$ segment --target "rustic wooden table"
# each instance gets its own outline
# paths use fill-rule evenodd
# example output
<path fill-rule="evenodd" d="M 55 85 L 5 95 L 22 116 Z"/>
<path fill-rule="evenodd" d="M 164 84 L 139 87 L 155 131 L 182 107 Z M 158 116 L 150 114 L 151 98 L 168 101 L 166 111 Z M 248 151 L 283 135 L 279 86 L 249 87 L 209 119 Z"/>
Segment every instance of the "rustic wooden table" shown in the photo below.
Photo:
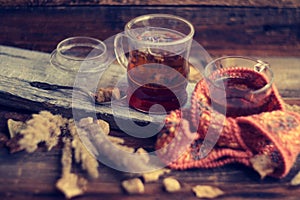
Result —
<path fill-rule="evenodd" d="M 187 1 L 185 5 L 177 5 L 168 1 L 155 1 L 153 6 L 149 1 L 125 4 L 114 1 L 99 1 L 97 6 L 79 1 L 72 6 L 66 1 L 57 1 L 52 4 L 47 1 L 30 1 L 31 5 L 27 5 L 28 1 L 15 1 L 15 4 L 4 0 L 0 8 L 0 44 L 4 45 L 45 52 L 51 52 L 59 41 L 67 37 L 82 35 L 94 37 L 104 40 L 108 37 L 122 31 L 126 22 L 136 16 L 148 13 L 169 13 L 179 15 L 188 19 L 195 25 L 196 31 L 195 39 L 214 57 L 225 55 L 245 55 L 259 57 L 269 62 L 274 70 L 276 85 L 287 103 L 300 105 L 300 31 L 300 14 L 298 1 L 270 1 L 264 4 L 259 1 L 250 3 L 243 2 L 239 4 L 234 1 L 230 3 L 219 3 L 213 4 L 203 0 L 202 4 L 196 1 Z M 127 195 L 120 186 L 120 181 L 129 176 L 100 164 L 99 171 L 101 176 L 97 179 L 89 181 L 87 192 L 77 199 L 196 199 L 190 188 L 198 184 L 206 184 L 219 187 L 227 193 L 219 199 L 298 199 L 300 195 L 300 187 L 291 187 L 289 183 L 291 179 L 300 169 L 300 159 L 298 159 L 288 176 L 280 180 L 271 178 L 261 180 L 256 172 L 240 165 L 229 165 L 213 169 L 199 169 L 183 171 L 172 171 L 170 175 L 182 182 L 183 189 L 179 193 L 169 194 L 163 190 L 161 181 L 147 184 L 143 195 Z M 63 195 L 55 187 L 55 183 L 61 174 L 61 148 L 57 147 L 49 152 L 41 149 L 32 154 L 21 152 L 12 155 L 1 140 L 8 136 L 7 125 L 7 119 L 26 120 L 33 112 L 28 109 L 17 109 L 5 102 L 0 108 L 0 199 L 64 199 Z M 153 147 L 154 140 L 150 139 L 137 143 L 134 139 L 119 131 L 112 130 L 112 133 L 128 140 L 131 145 L 136 146 Z M 83 174 L 79 167 L 73 169 L 76 173 Z M 1 50 L 0 55 L 5 56 Z"/>

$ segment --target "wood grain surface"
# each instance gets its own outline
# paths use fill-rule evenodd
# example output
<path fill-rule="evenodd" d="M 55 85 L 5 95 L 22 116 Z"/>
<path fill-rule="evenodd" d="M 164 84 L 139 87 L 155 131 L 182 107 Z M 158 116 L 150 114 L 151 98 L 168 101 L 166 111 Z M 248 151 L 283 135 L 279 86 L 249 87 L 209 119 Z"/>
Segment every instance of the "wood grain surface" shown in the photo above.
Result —
<path fill-rule="evenodd" d="M 100 163 L 99 169 L 100 177 L 94 180 L 89 180 L 87 190 L 85 194 L 74 199 L 124 199 L 139 200 L 166 199 L 197 199 L 190 189 L 197 184 L 205 185 L 209 185 L 218 187 L 224 191 L 225 195 L 217 199 L 239 200 L 240 199 L 251 199 L 256 200 L 269 199 L 282 200 L 280 199 L 297 200 L 299 197 L 300 191 L 299 187 L 294 187 L 290 186 L 290 181 L 299 170 L 300 164 L 300 159 L 299 157 L 288 176 L 280 180 L 268 177 L 262 180 L 257 173 L 250 169 L 237 164 L 233 164 L 211 169 L 198 169 L 182 171 L 173 171 L 169 174 L 162 177 L 173 177 L 180 181 L 182 188 L 180 192 L 174 193 L 168 193 L 163 189 L 162 182 L 162 178 L 155 182 L 145 184 L 145 193 L 138 195 L 128 195 L 120 186 L 122 180 L 138 176 L 138 175 L 120 172 L 110 168 Z M 0 140 L 0 195 L 1 199 L 25 199 L 66 199 L 55 187 L 55 183 L 60 176 L 61 172 L 61 166 L 60 162 L 61 150 L 58 146 L 49 152 L 42 148 L 31 154 L 24 152 L 10 154 L 6 148 L 1 147 L 2 144 Z M 6 120 L 11 118 L 17 120 L 27 120 L 30 116 L 30 112 L 8 109 L 0 106 L 0 136 L 7 136 Z M 155 140 L 152 138 L 138 141 L 124 133 L 113 131 L 109 134 L 124 138 L 131 147 L 143 147 L 151 149 Z M 81 170 L 79 164 L 72 167 L 72 171 L 85 177 L 86 173 Z M 285 102 L 300 105 L 300 99 L 291 101 L 287 100 Z"/>
<path fill-rule="evenodd" d="M 132 5 L 149 5 L 158 6 L 156 5 L 165 6 L 167 5 L 172 6 L 184 6 L 188 5 L 199 6 L 236 6 L 259 7 L 269 7 L 288 8 L 290 7 L 295 8 L 300 6 L 300 2 L 297 0 L 263 0 L 265 1 L 257 0 L 250 0 L 252 1 L 244 0 L 184 0 L 186 1 L 180 0 L 176 1 L 168 0 L 117 0 L 119 1 L 111 0 L 95 0 L 91 1 L 81 0 L 54 0 L 50 1 L 44 0 L 17 0 L 13 1 L 7 0 L 0 0 L 0 6 L 67 6 L 90 5 L 105 5 L 122 6 L 127 5 L 125 6 Z"/>
<path fill-rule="evenodd" d="M 85 81 L 91 82 L 92 78 L 92 74 L 86 75 L 82 78 L 77 74 L 71 75 L 72 73 L 62 70 L 50 64 L 50 54 L 3 46 L 0 46 L 0 71 L 1 69 L 0 100 L 1 104 L 12 107 L 34 111 L 45 109 L 62 112 L 66 115 L 70 116 L 75 113 L 96 113 L 99 117 L 108 121 L 113 124 L 117 120 L 130 120 L 146 124 L 150 122 L 160 123 L 163 119 L 163 115 L 161 116 L 157 115 L 152 117 L 147 114 L 142 113 L 129 108 L 126 101 L 121 101 L 112 105 L 108 104 L 100 105 L 94 104 L 86 94 L 75 94 L 71 91 L 67 90 L 50 91 L 37 88 L 31 86 L 30 82 L 35 81 L 66 86 L 73 86 L 75 78 L 77 82 L 84 82 L 77 84 L 81 87 L 89 87 L 84 84 Z M 289 58 L 261 58 L 270 64 L 275 74 L 275 83 L 278 87 L 280 94 L 284 97 L 300 97 L 300 81 L 299 64 L 300 59 L 291 57 Z M 96 74 L 96 80 L 100 79 L 98 85 L 105 87 L 104 82 L 108 86 L 114 86 L 124 78 L 126 82 L 125 69 L 113 62 L 105 71 L 104 74 Z M 190 83 L 188 89 L 189 98 L 194 88 L 194 84 Z M 184 106 L 189 108 L 189 102 Z M 111 80 L 116 80 L 110 84 Z M 122 112 L 118 111 L 123 108 Z M 119 127 L 111 125 L 115 128 Z M 287 72 L 286 68 L 290 69 Z M 124 88 L 124 93 L 127 91 Z M 94 87 L 93 84 L 90 88 Z M 95 89 L 89 89 L 92 91 Z"/>
<path fill-rule="evenodd" d="M 201 44 L 213 57 L 236 54 L 256 57 L 270 63 L 275 75 L 275 83 L 287 103 L 300 105 L 300 61 L 300 13 L 298 0 L 270 0 L 266 1 L 254 0 L 231 0 L 225 1 L 212 0 L 162 1 L 104 0 L 87 1 L 79 0 L 56 0 L 52 1 L 42 0 L 18 0 L 14 1 L 0 0 L 0 85 L 1 89 L 0 100 L 0 199 L 7 200 L 39 199 L 48 200 L 66 198 L 55 187 L 55 183 L 61 174 L 61 145 L 48 152 L 42 147 L 32 154 L 21 152 L 10 154 L 4 143 L 8 139 L 7 120 L 12 119 L 24 121 L 30 118 L 31 114 L 40 109 L 48 109 L 56 113 L 70 113 L 71 111 L 56 105 L 57 101 L 57 92 L 53 94 L 45 91 L 34 92 L 33 88 L 28 88 L 28 81 L 34 80 L 45 81 L 55 83 L 53 76 L 61 77 L 49 67 L 49 55 L 60 41 L 68 37 L 81 35 L 93 37 L 103 40 L 122 31 L 126 23 L 133 18 L 140 15 L 150 13 L 166 13 L 178 15 L 189 20 L 194 24 L 196 31 L 195 40 Z M 99 168 L 100 176 L 97 180 L 89 180 L 88 187 L 86 194 L 74 199 L 120 199 L 141 200 L 164 199 L 197 199 L 190 189 L 195 185 L 202 184 L 220 187 L 226 194 L 218 199 L 226 199 L 230 200 L 251 199 L 257 200 L 270 199 L 280 200 L 284 199 L 293 200 L 298 200 L 300 195 L 300 188 L 290 186 L 290 181 L 300 169 L 300 158 L 298 158 L 288 176 L 280 180 L 271 178 L 261 180 L 258 174 L 251 169 L 236 164 L 210 169 L 200 169 L 181 171 L 172 171 L 168 176 L 172 176 L 179 180 L 183 189 L 177 193 L 169 194 L 162 188 L 162 178 L 157 182 L 145 184 L 145 195 L 128 195 L 121 187 L 121 181 L 135 175 L 117 171 L 101 164 Z M 111 134 L 125 139 L 127 144 L 133 147 L 152 148 L 156 138 L 150 138 L 139 140 L 119 130 L 112 130 Z M 72 171 L 81 175 L 85 176 L 79 165 L 74 165 Z M 60 78 L 60 84 L 68 84 L 69 80 Z M 35 101 L 28 101 L 27 96 L 35 97 Z M 63 95 L 70 96 L 70 92 L 64 91 Z M 66 107 L 71 102 L 67 101 L 63 103 Z"/>
<path fill-rule="evenodd" d="M 202 170 L 173 171 L 169 175 L 179 180 L 183 187 L 180 193 L 170 194 L 164 191 L 161 178 L 158 182 L 146 184 L 145 195 L 127 195 L 120 186 L 121 181 L 135 175 L 117 171 L 101 164 L 99 168 L 100 175 L 98 179 L 89 181 L 88 188 L 85 194 L 79 199 L 96 199 L 100 198 L 113 199 L 142 199 L 146 200 L 155 199 L 196 199 L 191 191 L 192 187 L 198 184 L 214 185 L 225 191 L 226 195 L 221 199 L 241 199 L 245 198 L 258 199 L 270 198 L 275 199 L 293 199 L 300 194 L 299 188 L 290 186 L 290 181 L 299 169 L 300 162 L 299 158 L 288 176 L 280 180 L 269 178 L 263 180 L 252 170 L 240 165 L 229 165 L 213 169 Z M 24 120 L 30 118 L 30 113 L 45 109 L 58 113 L 64 113 L 68 116 L 72 116 L 69 102 L 67 97 L 71 98 L 70 93 L 44 91 L 32 88 L 27 84 L 31 80 L 36 80 L 62 84 L 68 84 L 68 78 L 61 79 L 58 70 L 49 66 L 49 54 L 8 47 L 0 46 L 0 55 L 1 83 L 0 104 L 5 106 L 0 109 L 0 136 L 7 137 L 7 127 L 5 122 L 9 119 Z M 47 153 L 43 148 L 32 154 L 21 152 L 11 155 L 6 148 L 0 148 L 0 192 L 0 196 L 5 199 L 64 199 L 63 195 L 53 186 L 60 175 L 60 163 L 61 149 L 58 147 Z M 293 57 L 259 57 L 270 63 L 275 75 L 275 83 L 287 103 L 300 105 L 300 87 L 299 58 Z M 120 131 L 112 131 L 111 134 L 125 139 L 129 145 L 136 148 L 141 147 L 152 150 L 155 138 L 139 140 Z M 134 119 L 147 120 L 145 114 L 137 113 Z M 105 115 L 113 115 L 100 106 L 98 111 Z M 84 172 L 75 165 L 73 171 L 84 176 Z M 51 75 L 55 74 L 55 80 Z"/>
<path fill-rule="evenodd" d="M 0 25 L 1 29 L 0 44 L 47 52 L 51 52 L 55 48 L 57 43 L 68 37 L 77 36 L 89 36 L 104 40 L 118 33 L 123 31 L 125 24 L 130 20 L 137 16 L 151 13 L 165 13 L 177 15 L 183 17 L 192 22 L 195 28 L 195 34 L 194 39 L 199 43 L 213 56 L 218 56 L 228 54 L 271 56 L 300 56 L 300 9 L 294 8 L 286 8 L 282 9 L 278 8 L 252 7 L 182 6 L 173 7 L 167 6 L 135 6 L 98 6 L 50 7 L 28 7 L 0 8 Z"/>

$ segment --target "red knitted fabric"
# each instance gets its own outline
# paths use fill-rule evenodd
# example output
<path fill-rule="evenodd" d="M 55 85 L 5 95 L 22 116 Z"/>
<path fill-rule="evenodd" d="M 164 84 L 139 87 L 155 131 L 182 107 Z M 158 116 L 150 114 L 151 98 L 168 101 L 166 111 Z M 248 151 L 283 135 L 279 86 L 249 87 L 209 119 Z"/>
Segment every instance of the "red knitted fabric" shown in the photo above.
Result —
<path fill-rule="evenodd" d="M 269 155 L 274 163 L 276 163 L 276 170 L 270 175 L 279 178 L 283 177 L 288 173 L 299 153 L 300 122 L 300 118 L 297 114 L 283 111 L 283 102 L 275 86 L 272 85 L 268 100 L 261 109 L 261 113 L 235 117 L 233 116 L 229 117 L 222 114 L 212 108 L 209 96 L 209 90 L 205 80 L 201 80 L 196 86 L 191 99 L 192 103 L 191 108 L 186 110 L 181 111 L 177 110 L 170 113 L 166 118 L 166 124 L 157 139 L 156 146 L 158 156 L 171 168 L 176 169 L 201 168 L 207 168 L 221 166 L 230 163 L 236 162 L 251 166 L 250 160 L 254 155 L 263 154 Z M 242 73 L 242 69 L 236 68 L 234 73 Z M 204 146 L 214 145 L 214 141 L 217 144 L 211 149 Z"/>
<path fill-rule="evenodd" d="M 252 155 L 251 152 L 246 152 L 246 151 L 227 148 L 216 148 L 212 149 L 206 157 L 202 155 L 209 152 L 202 152 L 200 148 L 203 144 L 203 140 L 199 137 L 202 136 L 196 132 L 190 132 L 189 121 L 184 118 L 188 112 L 185 109 L 184 114 L 178 110 L 171 112 L 166 118 L 166 124 L 164 128 L 161 132 L 156 142 L 156 152 L 161 159 L 163 161 L 168 164 L 168 166 L 174 169 L 180 169 L 197 168 L 199 167 L 204 168 L 208 168 L 220 166 L 230 163 L 237 162 L 242 163 L 248 166 L 250 165 L 248 158 Z"/>
<path fill-rule="evenodd" d="M 281 178 L 287 175 L 289 171 L 293 165 L 300 151 L 300 115 L 296 113 L 292 112 L 276 111 L 271 112 L 265 112 L 261 114 L 252 116 L 242 117 L 237 118 L 237 121 L 241 129 L 243 139 L 246 144 L 251 150 L 255 154 L 263 154 L 269 156 L 276 167 L 274 172 L 270 176 Z"/>

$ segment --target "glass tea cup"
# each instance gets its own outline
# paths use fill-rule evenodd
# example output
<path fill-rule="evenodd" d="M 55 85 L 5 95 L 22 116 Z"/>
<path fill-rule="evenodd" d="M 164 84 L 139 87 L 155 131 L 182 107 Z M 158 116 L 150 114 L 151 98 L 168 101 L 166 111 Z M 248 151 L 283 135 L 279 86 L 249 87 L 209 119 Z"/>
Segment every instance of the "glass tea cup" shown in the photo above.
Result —
<path fill-rule="evenodd" d="M 127 78 L 128 82 L 127 99 L 131 107 L 144 112 L 162 113 L 177 109 L 184 105 L 187 100 L 187 94 L 186 89 L 188 81 L 189 67 L 188 61 L 192 40 L 194 33 L 194 27 L 190 22 L 180 17 L 166 14 L 151 14 L 137 17 L 126 24 L 124 33 L 118 34 L 115 39 L 114 44 L 115 53 L 119 64 L 127 68 Z M 125 50 L 123 38 L 127 38 L 127 47 Z M 153 105 L 161 105 L 157 107 Z M 129 54 L 127 58 L 126 53 Z"/>
<path fill-rule="evenodd" d="M 271 99 L 270 95 L 272 91 L 273 73 L 268 63 L 253 58 L 238 56 L 226 56 L 215 59 L 206 65 L 204 76 L 209 86 L 211 105 L 217 110 L 221 112 L 226 112 L 226 116 L 236 117 L 239 116 L 245 116 L 259 113 L 265 111 L 267 105 Z"/>

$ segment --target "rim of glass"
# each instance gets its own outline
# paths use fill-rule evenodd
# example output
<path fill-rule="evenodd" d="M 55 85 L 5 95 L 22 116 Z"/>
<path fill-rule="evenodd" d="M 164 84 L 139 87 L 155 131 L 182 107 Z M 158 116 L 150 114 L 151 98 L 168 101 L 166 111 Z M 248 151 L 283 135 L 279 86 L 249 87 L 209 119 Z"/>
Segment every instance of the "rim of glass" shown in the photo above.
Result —
<path fill-rule="evenodd" d="M 70 37 L 65 39 L 58 43 L 56 50 L 57 54 L 58 54 L 63 57 L 67 59 L 78 61 L 88 60 L 92 60 L 97 59 L 104 56 L 106 54 L 107 48 L 104 42 L 95 38 L 83 36 L 77 36 L 75 37 Z M 95 46 L 101 46 L 103 49 L 101 54 L 94 56 L 88 56 L 84 58 L 79 58 L 75 56 L 71 56 L 62 54 L 61 52 L 62 48 L 66 42 L 68 42 L 74 40 L 78 40 L 76 39 L 87 40 L 85 41 L 95 42 L 95 45 L 91 45 L 88 47 L 93 47 L 95 50 Z M 74 42 L 74 46 L 76 46 L 76 44 L 80 44 L 82 43 L 78 43 Z M 80 45 L 83 46 L 89 46 L 87 45 Z"/>
<path fill-rule="evenodd" d="M 218 61 L 230 58 L 235 59 L 241 59 L 256 62 L 254 63 L 259 63 L 264 64 L 264 65 L 268 70 L 270 73 L 270 78 L 269 82 L 262 87 L 254 91 L 250 91 L 251 93 L 256 94 L 264 91 L 271 87 L 271 84 L 272 86 L 274 80 L 274 76 L 273 72 L 270 67 L 269 63 L 266 62 L 261 60 L 250 57 L 242 56 L 222 56 L 224 57 L 220 57 L 209 62 L 206 66 L 204 72 L 204 76 L 206 80 L 207 80 L 216 87 L 221 89 L 225 89 L 219 87 L 211 80 L 210 79 L 208 73 L 208 67 L 212 65 Z M 255 66 L 254 64 L 253 67 Z"/>
<path fill-rule="evenodd" d="M 156 43 L 149 41 L 144 41 L 140 40 L 139 42 L 145 44 L 151 45 L 155 44 L 157 46 L 174 45 L 187 42 L 188 41 L 193 38 L 195 32 L 194 27 L 189 21 L 181 17 L 169 14 L 149 14 L 145 15 L 142 15 L 135 18 L 129 21 L 125 26 L 125 31 L 129 37 L 130 36 L 133 40 L 134 39 L 136 38 L 132 35 L 130 30 L 135 30 L 130 28 L 137 22 L 155 18 L 163 18 L 174 19 L 182 22 L 186 24 L 187 24 L 190 29 L 190 30 L 189 34 L 185 35 L 184 36 L 184 37 L 178 40 L 170 42 L 166 42 Z"/>

